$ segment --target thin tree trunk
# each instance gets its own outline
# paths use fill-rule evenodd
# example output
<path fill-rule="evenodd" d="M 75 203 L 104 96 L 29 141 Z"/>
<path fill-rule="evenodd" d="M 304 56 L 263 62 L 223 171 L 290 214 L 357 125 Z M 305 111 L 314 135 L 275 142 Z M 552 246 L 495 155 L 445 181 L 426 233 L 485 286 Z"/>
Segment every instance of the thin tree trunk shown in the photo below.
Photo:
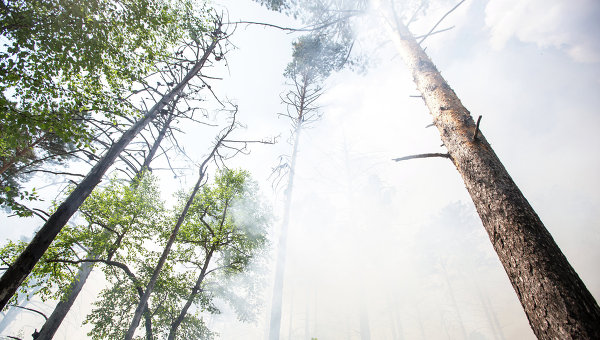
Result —
<path fill-rule="evenodd" d="M 290 295 L 290 307 L 289 312 L 288 331 L 288 340 L 290 340 L 292 339 L 293 327 L 293 295 Z"/>
<path fill-rule="evenodd" d="M 145 291 L 139 302 L 128 330 L 125 337 L 126 340 L 131 340 L 140 321 L 143 312 L 153 291 L 159 275 L 166 261 L 180 228 L 184 221 L 187 215 L 187 213 L 203 181 L 207 164 L 213 157 L 225 139 L 233 129 L 235 126 L 235 119 L 234 119 L 228 130 L 220 137 L 209 155 L 200 166 L 200 172 L 198 180 L 193 189 L 171 233 L 159 260 L 148 283 Z"/>
<path fill-rule="evenodd" d="M 496 327 L 497 333 L 499 337 L 500 340 L 505 340 L 505 337 L 502 330 L 502 327 L 499 322 L 496 314 L 495 310 L 491 304 L 489 297 L 485 296 L 485 300 L 487 303 L 488 309 L 492 317 L 492 319 Z"/>
<path fill-rule="evenodd" d="M 177 330 L 181 323 L 184 319 L 187 313 L 189 308 L 192 304 L 194 299 L 201 290 L 201 285 L 205 277 L 214 250 L 211 250 L 207 255 L 204 263 L 195 285 L 192 290 L 184 306 L 175 320 L 172 322 L 170 331 L 168 336 L 168 340 L 174 340 Z"/>
<path fill-rule="evenodd" d="M 163 140 L 170 125 L 170 124 L 174 118 L 175 103 L 171 107 L 169 115 L 161 129 L 158 135 L 149 151 L 149 153 L 146 157 L 144 162 L 140 169 L 137 172 L 134 178 L 139 177 L 142 172 L 146 170 L 150 170 L 150 165 L 160 146 L 162 141 Z M 174 100 L 177 101 L 177 99 Z"/>
<path fill-rule="evenodd" d="M 422 319 L 420 310 L 418 306 L 419 305 L 415 305 L 415 308 L 417 312 L 417 316 L 419 327 L 419 328 L 421 335 L 421 339 L 423 340 L 427 339 L 425 335 L 425 330 Z"/>
<path fill-rule="evenodd" d="M 397 298 L 390 298 L 388 303 L 389 307 L 392 324 L 392 331 L 394 340 L 400 340 L 404 339 L 403 335 L 403 331 L 401 317 L 400 312 L 398 306 L 398 302 Z"/>
<path fill-rule="evenodd" d="M 217 44 L 219 40 L 215 38 L 202 57 L 179 83 L 157 103 L 138 121 L 122 135 L 120 139 L 111 147 L 67 198 L 48 219 L 44 225 L 37 233 L 23 252 L 5 272 L 0 279 L 0 311 L 4 308 L 21 284 L 26 278 L 67 222 L 100 181 L 105 173 L 119 155 L 136 135 L 170 102 L 178 95 L 192 78 L 199 72 Z"/>
<path fill-rule="evenodd" d="M 84 262 L 80 267 L 76 279 L 72 281 L 69 287 L 69 294 L 67 298 L 58 302 L 53 311 L 44 324 L 40 331 L 34 339 L 45 340 L 52 339 L 67 314 L 74 303 L 76 299 L 93 269 L 94 263 L 90 262 Z"/>
<path fill-rule="evenodd" d="M 285 192 L 286 196 L 284 207 L 284 213 L 281 228 L 281 233 L 279 238 L 274 285 L 273 292 L 271 310 L 269 336 L 269 340 L 278 340 L 280 336 L 282 306 L 283 286 L 285 267 L 285 263 L 287 248 L 287 239 L 289 224 L 291 205 L 293 186 L 297 157 L 299 141 L 302 124 L 300 120 L 296 129 L 295 134 L 296 134 L 293 149 L 288 184 Z"/>
<path fill-rule="evenodd" d="M 359 318 L 360 332 L 360 336 L 361 340 L 370 340 L 371 338 L 370 325 L 368 311 L 365 299 L 365 288 L 361 285 L 360 291 L 358 299 Z"/>
<path fill-rule="evenodd" d="M 305 321 L 304 338 L 306 339 L 310 339 L 310 307 L 309 298 L 307 297 L 305 303 L 306 301 L 305 316 Z"/>
<path fill-rule="evenodd" d="M 309 75 L 305 73 L 301 77 L 301 83 L 296 83 L 296 88 L 299 89 L 298 98 L 300 103 L 290 102 L 287 105 L 293 105 L 297 112 L 297 117 L 292 118 L 296 125 L 295 132 L 296 136 L 294 142 L 288 182 L 285 193 L 284 213 L 281 228 L 281 233 L 279 238 L 273 294 L 272 298 L 269 334 L 269 340 L 279 340 L 281 328 L 282 307 L 283 285 L 285 269 L 285 262 L 287 250 L 287 239 L 289 224 L 293 186 L 300 134 L 305 120 L 305 111 L 310 103 L 307 103 L 307 94 L 308 88 L 311 82 Z"/>
<path fill-rule="evenodd" d="M 499 340 L 504 340 L 504 336 L 502 330 L 496 322 L 494 322 L 494 317 L 492 316 L 494 312 L 493 308 L 488 303 L 485 299 L 483 294 L 476 282 L 475 283 L 479 298 L 484 310 L 491 332 L 493 333 L 494 339 Z"/>
<path fill-rule="evenodd" d="M 401 57 L 412 72 L 416 85 L 431 113 L 452 161 L 462 177 L 492 243 L 524 309 L 534 333 L 539 339 L 600 339 L 600 309 L 596 301 L 567 260 L 540 219 L 509 175 L 481 132 L 475 137 L 476 125 L 470 114 L 404 25 L 398 23 L 399 37 L 397 41 Z"/>
<path fill-rule="evenodd" d="M 157 281 L 158 277 L 167 258 L 178 233 L 180 227 L 184 220 L 196 194 L 199 189 L 205 174 L 201 169 L 200 175 L 189 198 L 174 227 L 156 266 L 144 293 L 141 297 L 128 330 L 125 337 L 126 340 L 131 340 L 136 329 L 139 324 L 143 311 L 147 304 L 149 298 Z"/>

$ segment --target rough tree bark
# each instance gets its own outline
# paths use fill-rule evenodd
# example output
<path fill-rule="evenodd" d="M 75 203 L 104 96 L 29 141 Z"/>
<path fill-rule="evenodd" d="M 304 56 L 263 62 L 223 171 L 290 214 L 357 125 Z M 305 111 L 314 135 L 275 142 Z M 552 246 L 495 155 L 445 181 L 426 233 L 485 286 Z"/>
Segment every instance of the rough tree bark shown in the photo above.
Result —
<path fill-rule="evenodd" d="M 416 85 L 432 115 L 434 124 L 438 129 L 452 161 L 460 174 L 473 201 L 484 226 L 527 316 L 534 333 L 539 339 L 600 339 L 600 309 L 596 301 L 567 260 L 535 212 L 512 179 L 480 131 L 475 139 L 476 125 L 468 111 L 405 26 L 397 22 L 399 36 L 398 43 L 400 55 L 411 71 Z"/>
<path fill-rule="evenodd" d="M 170 102 L 180 93 L 187 84 L 201 69 L 219 41 L 216 37 L 220 32 L 218 28 L 211 44 L 207 49 L 202 57 L 179 83 L 147 112 L 144 116 L 122 135 L 118 141 L 114 143 L 67 198 L 48 219 L 19 257 L 15 261 L 4 273 L 0 279 L 0 311 L 4 308 L 8 302 L 59 233 L 67 222 L 100 181 L 105 173 L 115 160 L 136 135 Z"/>

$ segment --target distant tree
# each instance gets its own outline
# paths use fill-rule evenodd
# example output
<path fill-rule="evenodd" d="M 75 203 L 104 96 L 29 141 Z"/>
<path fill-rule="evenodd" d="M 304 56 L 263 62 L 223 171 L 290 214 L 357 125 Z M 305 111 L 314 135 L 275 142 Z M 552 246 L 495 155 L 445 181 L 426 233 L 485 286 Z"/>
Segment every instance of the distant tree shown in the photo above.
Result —
<path fill-rule="evenodd" d="M 347 50 L 344 45 L 330 42 L 325 35 L 311 34 L 299 38 L 293 45 L 292 61 L 287 66 L 284 75 L 290 82 L 291 89 L 281 98 L 287 106 L 287 112 L 283 115 L 291 121 L 292 127 L 293 147 L 290 164 L 284 163 L 275 168 L 279 180 L 287 175 L 287 186 L 285 190 L 285 199 L 283 216 L 278 246 L 271 311 L 269 340 L 279 339 L 281 324 L 283 281 L 285 266 L 286 249 L 293 185 L 301 131 L 305 126 L 318 120 L 320 116 L 316 102 L 323 92 L 322 83 L 334 71 L 341 69 L 347 59 Z"/>

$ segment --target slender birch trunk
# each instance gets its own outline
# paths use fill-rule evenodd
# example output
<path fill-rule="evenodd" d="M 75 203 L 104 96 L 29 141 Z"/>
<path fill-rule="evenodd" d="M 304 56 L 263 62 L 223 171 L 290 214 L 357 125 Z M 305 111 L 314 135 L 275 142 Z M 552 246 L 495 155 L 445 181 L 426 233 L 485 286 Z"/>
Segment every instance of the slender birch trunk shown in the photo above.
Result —
<path fill-rule="evenodd" d="M 90 262 L 84 262 L 80 267 L 75 280 L 70 283 L 69 290 L 69 294 L 67 298 L 58 302 L 53 311 L 44 324 L 39 333 L 33 339 L 46 340 L 52 339 L 72 306 L 83 287 L 93 268 L 94 263 Z"/>
<path fill-rule="evenodd" d="M 405 26 L 397 22 L 399 35 L 398 44 L 401 57 L 411 71 L 416 85 L 433 117 L 433 122 L 440 132 L 441 138 L 449 153 L 450 158 L 462 177 L 495 250 L 523 307 L 535 335 L 541 339 L 600 339 L 600 309 L 596 301 L 567 260 L 540 219 L 514 182 L 480 131 L 475 139 L 476 125 L 468 111 Z"/>

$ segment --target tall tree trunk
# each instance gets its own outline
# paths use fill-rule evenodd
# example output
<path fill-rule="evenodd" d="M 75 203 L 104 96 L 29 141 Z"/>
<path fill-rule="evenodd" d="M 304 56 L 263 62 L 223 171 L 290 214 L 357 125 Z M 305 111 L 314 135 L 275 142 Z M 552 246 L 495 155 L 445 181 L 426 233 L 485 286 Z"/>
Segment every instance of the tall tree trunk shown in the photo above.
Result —
<path fill-rule="evenodd" d="M 136 135 L 170 102 L 180 93 L 187 84 L 201 69 L 217 44 L 219 40 L 215 37 L 202 57 L 179 83 L 157 103 L 138 121 L 119 138 L 109 149 L 88 174 L 48 219 L 44 225 L 36 234 L 23 252 L 5 272 L 0 279 L 0 311 L 4 308 L 21 284 L 26 278 L 67 222 L 100 181 L 105 173 L 115 160 Z"/>
<path fill-rule="evenodd" d="M 183 80 L 148 111 L 145 116 L 133 125 L 130 129 L 126 131 L 116 143 L 112 145 L 106 153 L 98 162 L 84 179 L 50 217 L 23 252 L 4 274 L 0 280 L 0 310 L 4 307 L 12 296 L 34 267 L 59 232 L 70 218 L 100 181 L 102 177 L 114 161 L 129 143 L 161 110 L 178 95 L 185 86 L 199 71 L 216 45 L 218 40 L 215 39 L 207 51 L 190 72 L 185 76 Z"/>
<path fill-rule="evenodd" d="M 287 339 L 290 340 L 292 339 L 293 329 L 293 295 L 290 295 L 290 301 L 288 327 L 288 335 Z"/>
<path fill-rule="evenodd" d="M 285 193 L 286 195 L 284 206 L 284 213 L 281 228 L 281 233 L 279 239 L 274 283 L 271 310 L 269 336 L 269 340 L 278 340 L 280 336 L 282 306 L 283 286 L 285 267 L 285 262 L 287 249 L 287 239 L 289 224 L 291 205 L 293 186 L 300 134 L 302 126 L 302 122 L 300 120 L 295 131 L 296 136 L 294 142 L 288 182 Z"/>
<path fill-rule="evenodd" d="M 405 26 L 398 22 L 399 39 L 397 39 L 400 55 L 411 71 L 415 82 L 431 114 L 452 161 L 462 177 L 495 250 L 523 307 L 535 335 L 541 339 L 600 339 L 600 309 L 596 301 L 567 260 L 540 219 L 509 175 L 480 131 L 475 139 L 476 125 L 468 111 Z"/>

